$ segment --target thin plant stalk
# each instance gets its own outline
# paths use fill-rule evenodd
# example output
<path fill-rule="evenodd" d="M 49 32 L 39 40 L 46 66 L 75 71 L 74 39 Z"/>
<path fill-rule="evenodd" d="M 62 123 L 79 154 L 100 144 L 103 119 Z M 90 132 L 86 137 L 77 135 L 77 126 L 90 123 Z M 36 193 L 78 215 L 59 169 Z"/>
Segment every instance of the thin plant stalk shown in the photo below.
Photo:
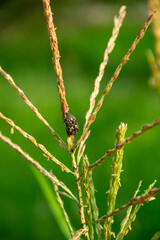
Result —
<path fill-rule="evenodd" d="M 13 143 L 12 143 L 10 139 L 2 135 L 0 131 L 0 139 L 6 144 L 12 148 L 16 151 L 21 155 L 37 169 L 44 175 L 53 183 L 56 184 L 66 191 L 72 198 L 73 199 L 77 201 L 77 199 L 66 185 L 62 182 L 58 180 L 56 176 L 50 173 L 44 168 L 36 161 L 32 158 L 30 157 L 28 153 L 24 152 L 19 146 Z"/>
<path fill-rule="evenodd" d="M 115 210 L 109 214 L 107 215 L 105 215 L 100 218 L 96 221 L 93 222 L 93 224 L 97 224 L 107 219 L 108 218 L 118 214 L 131 206 L 140 205 L 141 205 L 145 202 L 148 202 L 153 200 L 156 198 L 154 197 L 159 191 L 160 193 L 160 188 L 153 188 L 152 190 L 152 188 L 156 181 L 154 181 L 154 183 L 150 185 L 148 189 L 145 192 L 145 193 L 137 197 L 132 198 L 128 203 Z"/>
<path fill-rule="evenodd" d="M 141 207 L 143 203 L 141 204 L 136 204 L 133 210 L 129 216 L 128 215 L 128 219 L 125 224 L 124 227 L 123 233 L 120 235 L 120 239 L 122 240 L 124 238 L 125 234 L 129 233 L 128 232 L 131 228 L 131 223 L 136 219 L 136 215 L 139 210 Z M 152 195 L 152 191 L 153 192 L 155 192 L 157 191 L 158 194 L 158 189 L 154 188 L 153 187 L 156 182 L 157 181 L 154 181 L 145 192 L 143 195 L 145 195 L 149 193 L 151 191 L 151 195 L 147 197 L 149 197 L 148 201 L 146 198 L 146 202 L 156 199 L 154 197 L 154 193 L 153 193 L 153 197 Z M 133 198 L 133 202 L 134 200 L 134 199 L 137 197 Z M 143 196 L 142 197 L 143 199 Z M 129 208 L 130 210 L 130 207 Z"/>
<path fill-rule="evenodd" d="M 116 145 L 116 147 L 107 151 L 105 155 L 94 163 L 88 166 L 88 170 L 90 171 L 94 169 L 96 166 L 100 166 L 104 161 L 116 152 L 122 148 L 127 144 L 131 142 L 132 140 L 141 135 L 145 132 L 154 127 L 160 124 L 160 118 L 158 118 L 154 120 L 152 124 L 147 124 L 143 125 L 141 129 L 139 131 L 135 132 L 129 137 L 124 140 L 125 141 L 120 144 Z"/>
<path fill-rule="evenodd" d="M 65 122 L 66 117 L 66 113 L 68 113 L 69 109 L 69 107 L 66 99 L 65 88 L 63 79 L 63 75 L 61 66 L 60 61 L 60 55 L 58 47 L 58 40 L 56 34 L 56 29 L 54 26 L 53 19 L 53 15 L 50 4 L 50 0 L 42 0 L 45 18 L 46 18 L 47 27 L 49 35 L 50 40 L 50 44 L 53 57 L 52 59 L 54 67 L 57 77 L 57 85 L 58 91 L 60 98 L 61 110 L 63 121 Z M 71 150 L 74 144 L 74 135 L 70 136 L 67 133 L 67 143 L 69 150 Z"/>
<path fill-rule="evenodd" d="M 58 188 L 59 187 L 55 184 L 53 184 L 54 189 L 56 194 L 57 200 L 59 203 L 65 219 L 69 229 L 71 236 L 75 235 L 74 234 L 74 231 L 71 224 L 69 217 L 64 207 L 64 204 L 61 197 L 60 196 Z"/>
<path fill-rule="evenodd" d="M 83 201 L 82 190 L 80 181 L 80 177 L 78 167 L 77 163 L 76 165 L 75 155 L 71 152 L 71 157 L 73 169 L 75 177 L 76 184 L 77 188 L 78 199 L 79 211 L 80 215 L 81 225 L 83 229 L 86 229 L 86 223 L 84 211 L 84 206 Z M 87 231 L 87 239 L 89 240 L 88 233 Z"/>
<path fill-rule="evenodd" d="M 114 18 L 114 27 L 112 31 L 112 35 L 108 42 L 107 47 L 104 53 L 103 61 L 100 65 L 99 70 L 99 74 L 96 79 L 94 85 L 94 90 L 91 95 L 90 98 L 90 106 L 88 111 L 86 114 L 86 121 L 83 130 L 84 133 L 91 115 L 95 105 L 95 101 L 97 96 L 98 95 L 101 81 L 104 75 L 104 71 L 109 60 L 109 54 L 113 51 L 115 44 L 115 42 L 117 38 L 121 27 L 126 14 L 126 6 L 122 6 L 119 11 L 119 16 L 117 17 L 116 15 Z M 85 140 L 88 138 L 83 138 L 83 140 L 81 141 L 78 153 L 78 161 L 79 163 L 82 155 L 81 153 L 85 142 Z M 83 133 L 82 134 L 83 136 Z"/>
<path fill-rule="evenodd" d="M 55 163 L 61 167 L 62 171 L 67 171 L 65 172 L 75 174 L 72 171 L 61 162 L 52 155 L 42 144 L 37 143 L 36 139 L 32 136 L 27 133 L 14 123 L 12 119 L 5 117 L 0 111 L 0 118 L 1 118 L 9 124 L 10 124 L 11 127 L 16 130 L 22 135 L 26 138 L 42 151 L 45 154 L 42 154 L 48 158 L 48 160 L 50 159 L 55 162 Z"/>
<path fill-rule="evenodd" d="M 144 24 L 143 26 L 140 30 L 136 38 L 133 42 L 129 48 L 129 49 L 122 60 L 121 61 L 121 62 L 115 71 L 112 77 L 106 87 L 99 100 L 91 117 L 90 118 L 89 122 L 90 122 L 88 126 L 95 120 L 97 112 L 99 111 L 103 103 L 105 95 L 110 91 L 112 86 L 114 82 L 118 77 L 122 68 L 130 59 L 130 55 L 132 54 L 140 40 L 144 37 L 145 33 L 149 26 L 151 22 L 156 11 L 154 11 Z"/>
<path fill-rule="evenodd" d="M 60 95 L 61 109 L 63 119 L 64 121 L 66 117 L 65 112 L 66 114 L 69 110 L 65 95 L 65 88 L 63 83 L 63 79 L 61 66 L 59 61 L 60 57 L 59 51 L 58 48 L 58 44 L 57 37 L 55 31 L 55 26 L 54 28 L 52 13 L 49 0 L 42 0 L 43 4 L 44 12 L 46 19 L 47 25 L 50 41 L 51 48 L 53 56 L 53 62 L 54 66 L 57 76 L 57 83 L 59 95 Z M 82 224 L 83 229 L 86 229 L 85 217 L 84 212 L 83 202 L 81 185 L 80 184 L 80 179 L 78 169 L 78 167 L 76 163 L 74 154 L 72 153 L 71 152 L 71 157 L 73 169 L 75 176 L 75 177 L 77 188 L 78 195 L 79 209 L 81 221 L 81 226 Z M 71 137 L 67 135 L 67 141 L 69 148 L 71 148 L 73 144 L 74 140 L 73 137 Z"/>
<path fill-rule="evenodd" d="M 109 59 L 109 55 L 112 51 L 115 45 L 115 41 L 119 33 L 119 31 L 122 25 L 126 13 L 125 9 L 127 8 L 124 6 L 123 5 L 120 9 L 119 13 L 119 17 L 115 16 L 114 21 L 114 27 L 113 29 L 111 38 L 110 38 L 106 49 L 104 53 L 104 56 L 103 61 L 100 65 L 99 70 L 99 74 L 95 81 L 94 87 L 94 91 L 92 93 L 90 97 L 90 106 L 88 111 L 86 115 L 86 121 L 83 130 L 83 134 L 82 132 L 83 137 L 82 141 L 81 141 L 78 153 L 78 162 L 80 162 L 81 156 L 81 154 L 80 154 L 83 148 L 85 142 L 87 138 L 85 136 L 87 132 L 88 131 L 85 131 L 89 119 L 91 115 L 95 105 L 95 101 L 97 96 L 99 92 L 100 84 L 104 74 L 104 71 Z"/>
<path fill-rule="evenodd" d="M 88 172 L 88 168 L 89 162 L 87 155 L 85 155 L 84 157 L 83 155 L 83 160 L 82 162 L 84 165 L 83 175 L 86 183 L 87 184 L 87 188 L 86 190 L 86 185 L 84 185 L 84 190 L 86 193 L 86 200 L 87 200 L 86 204 L 87 212 L 89 223 L 89 230 L 91 237 L 93 234 L 93 230 L 91 227 L 91 220 L 95 221 L 97 220 L 99 215 L 99 211 L 97 206 L 95 194 L 95 190 L 92 175 L 92 171 Z M 97 237 L 98 240 L 100 240 L 102 239 L 101 235 L 102 231 L 101 232 L 102 228 L 99 223 L 95 225 L 95 230 Z"/>
<path fill-rule="evenodd" d="M 129 230 L 131 222 L 131 219 L 134 219 L 133 216 L 135 217 L 135 208 L 132 214 L 132 217 L 130 217 L 131 215 L 131 213 L 133 206 L 130 206 L 127 210 L 126 216 L 123 220 L 121 224 L 121 228 L 119 233 L 118 234 L 116 238 L 116 240 L 122 240 Z M 142 181 L 140 181 L 137 189 L 134 195 L 134 199 L 136 197 L 138 193 L 142 183 Z M 139 204 L 138 206 L 140 206 Z"/>
<path fill-rule="evenodd" d="M 50 40 L 50 44 L 52 52 L 53 58 L 53 63 L 54 67 L 57 77 L 57 84 L 58 90 L 60 97 L 61 107 L 61 111 L 63 119 L 65 119 L 65 113 L 69 111 L 69 108 L 66 100 L 64 83 L 63 82 L 63 76 L 62 69 L 60 63 L 60 55 L 58 47 L 58 42 L 55 30 L 57 29 L 54 27 L 53 18 L 53 14 L 51 10 L 50 1 L 51 0 L 42 0 L 44 12 L 47 24 L 48 31 Z"/>
<path fill-rule="evenodd" d="M 122 147 L 121 149 L 116 152 L 115 157 L 113 157 L 112 174 L 110 182 L 110 185 L 108 193 L 107 210 L 107 215 L 115 209 L 116 201 L 117 196 L 119 188 L 121 184 L 120 181 L 120 177 L 122 170 L 122 164 L 123 156 L 124 152 Z M 104 239 L 108 239 L 107 240 L 111 239 L 112 234 L 113 236 L 112 229 L 113 217 L 110 217 L 109 219 L 108 217 L 104 224 Z M 124 140 L 125 135 L 127 128 L 127 124 L 121 123 L 117 132 L 116 146 L 117 144 L 121 144 Z"/>
<path fill-rule="evenodd" d="M 80 240 L 81 236 L 83 235 L 87 235 L 88 231 L 87 227 L 85 230 L 84 228 L 82 229 L 77 230 L 77 232 L 73 235 L 75 236 L 73 236 L 68 240 Z"/>
<path fill-rule="evenodd" d="M 104 96 L 105 98 L 106 94 L 108 94 L 111 89 L 113 84 L 118 77 L 120 73 L 123 66 L 129 61 L 130 57 L 130 56 L 135 49 L 140 40 L 144 37 L 145 33 L 151 22 L 156 11 L 156 9 L 150 16 L 144 24 L 143 26 L 140 30 L 136 38 L 130 46 L 127 52 L 121 61 L 121 63 L 119 64 L 111 78 L 102 94 L 93 112 L 88 120 L 88 122 L 85 128 L 85 130 L 77 142 L 74 148 L 74 152 L 80 144 L 81 142 L 84 138 L 85 133 L 87 132 L 91 124 L 95 121 L 96 117 L 96 116 L 98 112 L 102 106 L 104 100 Z"/>
<path fill-rule="evenodd" d="M 52 128 L 49 124 L 42 116 L 39 112 L 37 108 L 32 104 L 21 89 L 17 86 L 11 76 L 8 74 L 0 67 L 0 72 L 4 77 L 10 84 L 18 93 L 29 107 L 31 108 L 36 115 L 43 123 L 48 129 L 52 134 L 57 141 L 59 142 L 60 146 L 64 148 L 64 149 L 68 149 L 67 148 L 65 144 L 62 140 Z"/>
<path fill-rule="evenodd" d="M 91 95 L 90 98 L 90 106 L 88 111 L 86 114 L 86 122 L 84 126 L 84 129 L 87 123 L 94 108 L 95 104 L 95 100 L 99 92 L 100 84 L 102 79 L 104 75 L 104 71 L 109 60 L 109 54 L 113 51 L 115 44 L 115 42 L 119 34 L 119 32 L 126 14 L 126 6 L 122 6 L 119 11 L 119 16 L 117 17 L 116 15 L 114 18 L 114 27 L 112 31 L 112 35 L 108 42 L 107 47 L 104 53 L 103 61 L 100 65 L 99 70 L 99 74 L 96 79 L 94 85 L 94 90 Z"/>
<path fill-rule="evenodd" d="M 90 240 L 94 240 L 94 229 L 92 224 L 93 220 L 93 210 L 91 205 L 91 201 L 90 186 L 90 180 L 88 170 L 88 163 L 86 155 L 82 160 L 83 174 L 83 180 L 82 184 L 84 189 L 84 195 L 85 209 L 86 223 L 88 227 L 88 232 Z"/>
<path fill-rule="evenodd" d="M 90 172 L 92 171 L 88 172 L 89 177 L 90 191 L 90 197 L 91 207 L 93 210 L 93 221 L 96 221 L 98 219 L 99 215 L 99 211 L 97 206 L 95 194 L 95 190 L 92 176 L 92 172 Z M 101 235 L 102 231 L 102 226 L 100 224 L 96 224 L 95 227 L 95 231 L 97 235 L 98 240 L 101 240 L 102 239 Z"/>
<path fill-rule="evenodd" d="M 83 140 L 81 142 L 80 146 L 78 150 L 77 159 L 77 165 L 79 165 L 81 159 L 84 153 L 85 149 L 85 146 L 87 145 L 84 144 L 86 140 L 89 136 L 91 131 L 90 131 L 86 132 L 86 133 Z"/>

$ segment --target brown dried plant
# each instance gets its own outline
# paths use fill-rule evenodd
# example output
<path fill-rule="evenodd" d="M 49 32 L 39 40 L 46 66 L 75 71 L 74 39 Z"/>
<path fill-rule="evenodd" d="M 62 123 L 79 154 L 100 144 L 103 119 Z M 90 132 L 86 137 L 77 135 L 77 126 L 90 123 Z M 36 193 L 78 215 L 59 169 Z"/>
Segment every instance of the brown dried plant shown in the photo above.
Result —
<path fill-rule="evenodd" d="M 86 118 L 82 133 L 78 141 L 74 145 L 74 136 L 78 130 L 78 124 L 76 119 L 73 115 L 69 113 L 69 107 L 67 102 L 63 77 L 62 70 L 60 63 L 60 55 L 58 47 L 58 42 L 53 21 L 53 13 L 52 13 L 49 0 L 42 0 L 50 41 L 51 50 L 53 55 L 53 63 L 57 78 L 57 85 L 60 98 L 62 118 L 66 126 L 67 146 L 61 138 L 56 133 L 46 120 L 42 116 L 37 109 L 26 96 L 22 90 L 17 86 L 11 76 L 0 67 L 0 72 L 3 76 L 19 94 L 26 103 L 49 130 L 62 148 L 66 150 L 70 156 L 72 164 L 72 170 L 56 158 L 48 151 L 46 147 L 36 141 L 36 139 L 14 123 L 15 122 L 0 112 L 0 118 L 9 124 L 12 128 L 20 133 L 42 151 L 48 159 L 50 159 L 61 168 L 61 170 L 73 175 L 77 189 L 77 196 L 75 196 L 69 188 L 60 180 L 53 173 L 49 172 L 43 167 L 27 153 L 22 150 L 21 147 L 14 143 L 0 132 L 0 139 L 20 154 L 38 170 L 52 182 L 57 199 L 66 220 L 70 234 L 72 240 L 84 238 L 88 240 L 99 239 L 111 239 L 112 235 L 119 239 L 123 239 L 129 230 L 131 224 L 134 220 L 137 212 L 143 203 L 153 200 L 155 195 L 160 192 L 160 188 L 153 188 L 155 182 L 148 187 L 144 194 L 137 196 L 141 183 L 139 184 L 138 188 L 133 197 L 128 203 L 116 209 L 116 199 L 120 183 L 120 177 L 122 170 L 122 164 L 124 147 L 134 139 L 150 129 L 160 124 L 160 118 L 155 119 L 152 124 L 145 124 L 139 131 L 135 132 L 129 137 L 124 137 L 128 126 L 122 122 L 117 131 L 117 136 L 116 143 L 114 148 L 106 151 L 105 155 L 94 163 L 90 164 L 85 152 L 85 144 L 90 132 L 90 126 L 95 120 L 98 112 L 101 108 L 105 97 L 111 89 L 113 84 L 118 77 L 122 68 L 128 61 L 132 53 L 135 49 L 138 43 L 143 37 L 155 14 L 155 9 L 142 27 L 112 76 L 99 99 L 97 99 L 101 81 L 103 77 L 105 68 L 109 60 L 109 54 L 112 52 L 126 13 L 126 6 L 121 6 L 119 13 L 119 17 L 115 16 L 112 34 L 105 51 L 103 60 L 99 68 L 99 73 L 95 81 L 94 89 L 90 97 L 90 107 L 86 114 Z M 107 214 L 99 218 L 98 208 L 94 192 L 94 185 L 92 177 L 94 169 L 99 166 L 108 158 L 114 154 L 113 162 L 107 206 L 108 206 Z M 61 197 L 64 195 L 76 201 L 79 211 L 81 225 L 81 229 L 77 230 L 73 228 Z M 122 221 L 120 232 L 115 235 L 112 231 L 113 216 L 127 209 L 126 218 Z M 65 192 L 60 191 L 59 188 L 60 187 Z M 82 174 L 81 172 L 82 165 Z M 102 226 L 103 221 L 104 225 Z"/>

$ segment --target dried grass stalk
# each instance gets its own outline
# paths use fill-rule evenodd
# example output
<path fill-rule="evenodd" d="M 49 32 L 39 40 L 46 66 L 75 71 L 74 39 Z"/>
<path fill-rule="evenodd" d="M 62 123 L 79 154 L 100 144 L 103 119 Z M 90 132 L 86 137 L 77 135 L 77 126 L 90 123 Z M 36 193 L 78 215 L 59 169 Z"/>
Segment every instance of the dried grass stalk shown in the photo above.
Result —
<path fill-rule="evenodd" d="M 122 68 L 129 60 L 130 56 L 135 49 L 140 40 L 144 37 L 145 33 L 151 22 L 156 11 L 156 9 L 147 20 L 144 24 L 142 28 L 140 30 L 136 38 L 130 46 L 127 52 L 121 61 L 121 62 L 117 68 L 116 69 L 110 80 L 102 94 L 93 112 L 90 116 L 85 126 L 85 130 L 83 130 L 83 132 L 81 136 L 77 142 L 74 148 L 74 152 L 83 140 L 85 135 L 85 134 L 88 130 L 90 126 L 95 120 L 98 112 L 102 106 L 104 99 L 107 93 L 108 94 L 111 89 L 113 84 L 118 77 Z"/>
<path fill-rule="evenodd" d="M 107 85 L 98 102 L 95 109 L 88 122 L 88 125 L 86 127 L 87 130 L 91 124 L 92 123 L 94 122 L 98 111 L 99 111 L 103 103 L 105 95 L 110 91 L 112 86 L 114 82 L 118 77 L 123 66 L 130 60 L 130 56 L 135 49 L 140 40 L 144 37 L 146 31 L 152 20 L 155 13 L 155 11 L 154 11 L 144 24 L 142 28 L 140 30 L 136 38 L 133 42 L 129 48 L 129 49 L 121 61 L 121 62 L 115 71 L 112 77 Z"/>
<path fill-rule="evenodd" d="M 119 32 L 120 29 L 122 25 L 124 18 L 126 14 L 126 7 L 124 6 L 122 6 L 119 11 L 119 17 L 115 16 L 114 19 L 114 27 L 112 31 L 112 35 L 108 42 L 107 48 L 106 49 L 104 53 L 104 56 L 103 61 L 100 65 L 99 70 L 99 74 L 95 81 L 94 86 L 94 90 L 91 95 L 90 98 L 90 106 L 88 111 L 86 114 L 86 122 L 85 122 L 82 135 L 80 139 L 81 139 L 80 146 L 79 145 L 78 161 L 77 159 L 78 165 L 81 159 L 82 155 L 83 154 L 80 154 L 83 150 L 85 142 L 88 137 L 89 133 L 89 131 L 86 131 L 86 127 L 87 125 L 93 110 L 95 106 L 95 100 L 99 92 L 100 84 L 104 74 L 104 71 L 109 59 L 109 55 L 112 51 L 114 48 L 116 39 L 117 39 Z"/>
<path fill-rule="evenodd" d="M 121 228 L 119 233 L 118 234 L 116 238 L 116 240 L 122 240 L 127 233 L 128 233 L 129 229 L 131 229 L 131 227 L 130 227 L 132 222 L 135 220 L 136 214 L 140 207 L 140 205 L 137 205 L 133 212 L 132 211 L 133 206 L 130 206 L 127 210 L 126 216 L 123 220 L 121 224 Z M 140 181 L 137 189 L 134 195 L 134 199 L 136 197 L 138 193 L 142 183 L 142 181 Z"/>
<path fill-rule="evenodd" d="M 82 235 L 86 235 L 88 231 L 87 227 L 86 229 L 81 229 L 77 230 L 77 232 L 73 235 L 75 236 L 73 236 L 68 240 L 80 240 L 80 239 Z"/>
<path fill-rule="evenodd" d="M 128 203 L 119 208 L 115 210 L 109 214 L 107 215 L 105 215 L 96 221 L 92 223 L 96 224 L 99 223 L 107 219 L 108 218 L 118 214 L 119 213 L 123 211 L 128 208 L 128 207 L 137 205 L 141 205 L 145 202 L 147 202 L 151 201 L 155 199 L 155 195 L 159 192 L 160 192 L 160 188 L 153 188 L 152 190 L 152 188 L 156 181 L 154 183 L 149 186 L 149 187 L 145 192 L 145 193 L 140 196 L 132 198 Z"/>
<path fill-rule="evenodd" d="M 11 76 L 8 74 L 0 67 L 0 72 L 4 77 L 18 93 L 29 107 L 31 108 L 36 115 L 43 123 L 48 129 L 59 143 L 61 147 L 64 147 L 62 148 L 67 149 L 66 145 L 65 144 L 62 140 L 51 127 L 49 124 L 42 116 L 39 112 L 37 108 L 32 104 L 21 89 L 17 86 Z"/>
<path fill-rule="evenodd" d="M 121 144 L 116 145 L 116 147 L 107 151 L 105 155 L 94 163 L 89 166 L 88 165 L 88 170 L 90 171 L 94 169 L 96 166 L 100 166 L 103 161 L 104 161 L 112 155 L 118 150 L 125 146 L 125 145 L 129 143 L 134 139 L 150 129 L 160 124 L 160 118 L 156 118 L 152 124 L 146 124 L 143 126 L 142 126 L 141 130 L 138 131 L 133 133 L 130 137 L 126 138 Z"/>
<path fill-rule="evenodd" d="M 0 131 L 0 139 L 5 143 L 16 151 L 21 155 L 37 169 L 44 175 L 53 183 L 59 186 L 67 192 L 72 198 L 73 199 L 77 201 L 76 197 L 75 197 L 67 186 L 62 182 L 58 180 L 56 176 L 50 173 L 44 168 L 36 161 L 32 158 L 30 157 L 28 153 L 24 152 L 19 146 L 13 143 L 12 143 L 10 139 L 2 135 Z"/>
<path fill-rule="evenodd" d="M 119 32 L 120 29 L 123 23 L 124 17 L 125 19 L 126 11 L 126 6 L 122 6 L 119 11 L 119 16 L 117 17 L 116 15 L 114 18 L 114 27 L 112 31 L 112 35 L 108 42 L 107 47 L 104 53 L 104 56 L 103 61 L 100 65 L 99 70 L 99 74 L 95 81 L 94 87 L 94 91 L 92 93 L 90 97 L 90 107 L 86 115 L 86 122 L 84 127 L 85 129 L 85 125 L 86 126 L 92 112 L 94 108 L 95 104 L 95 100 L 99 92 L 100 84 L 103 77 L 105 68 L 109 60 L 109 55 L 112 51 L 114 48 L 116 39 L 117 39 Z"/>
<path fill-rule="evenodd" d="M 72 171 L 61 162 L 52 155 L 42 144 L 37 143 L 36 139 L 35 138 L 24 131 L 18 126 L 16 125 L 15 124 L 12 119 L 10 119 L 6 117 L 0 112 L 0 118 L 1 118 L 13 127 L 11 128 L 17 130 L 17 131 L 31 142 L 43 152 L 48 159 L 48 160 L 50 159 L 55 162 L 55 163 L 61 167 L 62 171 L 65 171 L 69 173 L 69 172 L 73 174 L 75 174 Z"/>
<path fill-rule="evenodd" d="M 58 47 L 58 42 L 53 21 L 53 14 L 51 10 L 50 4 L 50 0 L 42 0 L 43 4 L 44 12 L 46 19 L 49 36 L 50 40 L 50 44 L 53 56 L 53 63 L 54 67 L 57 77 L 57 85 L 60 98 L 61 106 L 61 111 L 63 118 L 64 120 L 65 118 L 65 113 L 69 111 L 69 108 L 66 100 L 64 83 L 63 82 L 63 76 L 62 69 L 60 63 L 60 55 Z"/>

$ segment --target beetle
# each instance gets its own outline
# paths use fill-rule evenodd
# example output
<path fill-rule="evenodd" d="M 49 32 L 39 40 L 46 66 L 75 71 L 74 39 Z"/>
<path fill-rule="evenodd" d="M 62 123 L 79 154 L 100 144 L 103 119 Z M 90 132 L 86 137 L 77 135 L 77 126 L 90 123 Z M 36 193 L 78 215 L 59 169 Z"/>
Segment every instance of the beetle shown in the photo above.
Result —
<path fill-rule="evenodd" d="M 64 121 L 66 125 L 66 131 L 68 135 L 68 136 L 75 135 L 78 131 L 79 130 L 78 123 L 76 117 L 71 114 L 70 115 L 67 111 L 65 114 L 65 118 Z"/>

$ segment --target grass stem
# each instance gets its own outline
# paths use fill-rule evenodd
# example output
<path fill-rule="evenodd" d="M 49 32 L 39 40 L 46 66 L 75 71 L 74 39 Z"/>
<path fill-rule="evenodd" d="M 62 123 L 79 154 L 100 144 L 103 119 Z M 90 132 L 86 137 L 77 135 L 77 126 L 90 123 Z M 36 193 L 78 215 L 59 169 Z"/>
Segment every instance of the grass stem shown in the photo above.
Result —
<path fill-rule="evenodd" d="M 57 185 L 62 187 L 62 189 L 64 189 L 72 198 L 73 199 L 77 201 L 77 199 L 72 193 L 68 187 L 62 182 L 58 180 L 56 176 L 50 173 L 44 168 L 36 161 L 34 159 L 30 157 L 28 153 L 24 152 L 19 146 L 13 143 L 12 143 L 10 139 L 2 135 L 0 131 L 0 139 L 5 143 L 16 151 L 21 155 L 37 169 L 51 181 L 52 183 L 57 184 Z"/>
<path fill-rule="evenodd" d="M 125 145 L 129 143 L 134 139 L 150 129 L 160 124 L 160 118 L 156 118 L 152 124 L 146 124 L 142 126 L 141 130 L 138 131 L 133 133 L 130 137 L 126 138 L 121 144 L 116 145 L 116 147 L 107 151 L 105 155 L 94 163 L 88 166 L 88 170 L 90 171 L 94 169 L 96 166 L 100 166 L 102 163 L 103 162 L 117 151 L 124 147 Z"/>
<path fill-rule="evenodd" d="M 53 63 L 54 67 L 57 77 L 57 83 L 58 91 L 60 96 L 61 108 L 61 112 L 63 117 L 63 121 L 65 118 L 65 113 L 69 111 L 69 108 L 66 100 L 65 93 L 65 89 L 63 81 L 63 77 L 62 70 L 60 63 L 60 55 L 58 47 L 58 42 L 53 21 L 53 14 L 51 10 L 50 1 L 51 0 L 42 0 L 43 4 L 44 13 L 46 18 L 47 26 L 50 40 L 50 44 L 52 52 L 53 58 Z"/>
<path fill-rule="evenodd" d="M 11 76 L 8 74 L 0 67 L 0 72 L 4 77 L 10 84 L 18 93 L 29 107 L 31 108 L 36 115 L 43 123 L 48 129 L 59 143 L 61 147 L 65 148 L 63 149 L 68 149 L 65 144 L 62 140 L 52 128 L 49 124 L 42 116 L 39 112 L 38 110 L 26 96 L 22 90 L 17 86 Z"/>

